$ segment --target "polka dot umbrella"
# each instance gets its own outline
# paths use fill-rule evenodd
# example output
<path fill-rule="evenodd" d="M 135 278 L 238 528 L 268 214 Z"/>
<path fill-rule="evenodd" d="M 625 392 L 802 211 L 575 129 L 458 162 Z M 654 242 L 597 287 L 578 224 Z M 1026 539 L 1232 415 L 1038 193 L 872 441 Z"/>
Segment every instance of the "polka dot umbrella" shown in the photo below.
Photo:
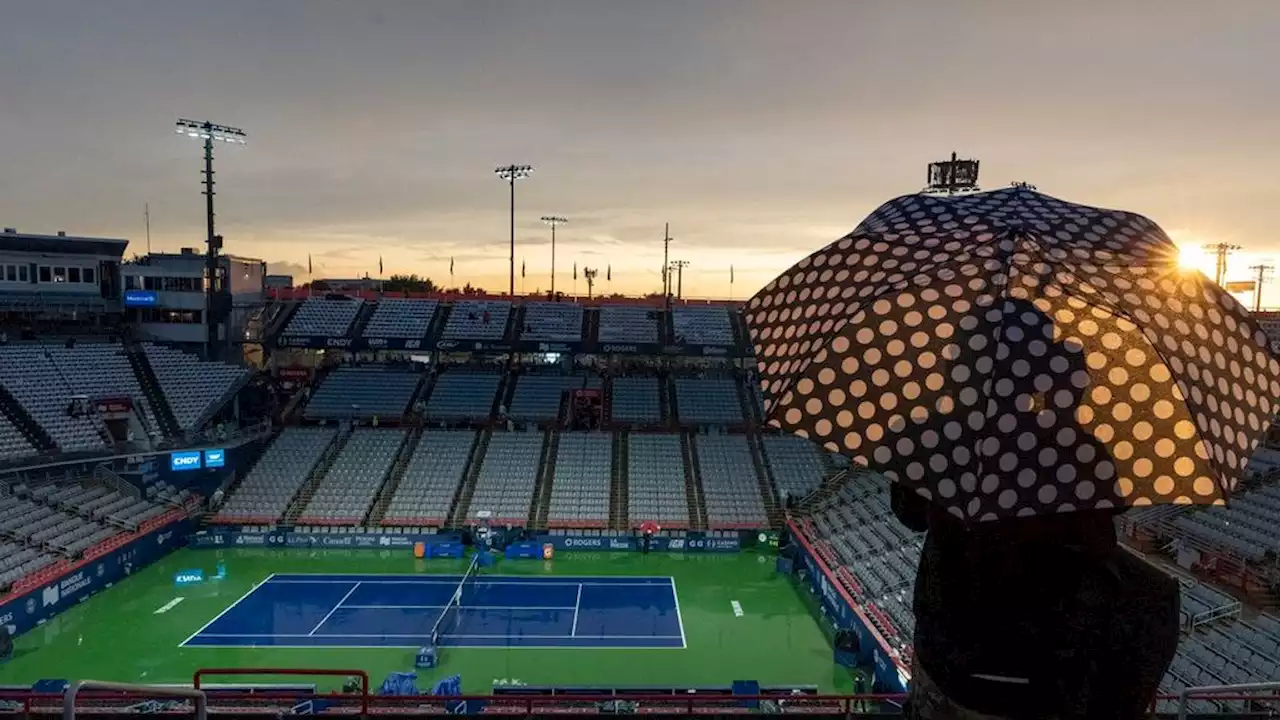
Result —
<path fill-rule="evenodd" d="M 971 521 L 1125 505 L 1224 503 L 1274 413 L 1280 393 L 1280 367 L 1245 307 L 1201 274 L 1178 268 L 1176 248 L 1158 226 L 1139 215 L 1072 204 L 1021 187 L 957 197 L 905 196 L 882 205 L 849 235 L 806 258 L 765 287 L 747 304 L 746 319 L 757 353 L 767 421 L 851 457 Z"/>

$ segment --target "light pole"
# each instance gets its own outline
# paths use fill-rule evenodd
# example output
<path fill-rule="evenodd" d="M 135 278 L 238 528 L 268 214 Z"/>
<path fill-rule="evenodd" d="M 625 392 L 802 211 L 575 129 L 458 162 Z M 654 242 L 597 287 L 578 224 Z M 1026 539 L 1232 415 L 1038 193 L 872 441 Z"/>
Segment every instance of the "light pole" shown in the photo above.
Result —
<path fill-rule="evenodd" d="M 568 222 L 566 218 L 555 216 L 544 216 L 540 219 L 551 227 L 551 278 L 550 289 L 553 300 L 555 296 L 555 276 L 556 240 L 556 228 L 558 224 L 563 224 Z"/>
<path fill-rule="evenodd" d="M 594 281 L 598 273 L 598 269 L 584 268 L 584 273 L 589 289 L 588 299 L 590 300 L 593 296 Z"/>
<path fill-rule="evenodd" d="M 206 256 L 206 320 L 208 352 L 211 358 L 217 357 L 217 326 L 221 313 L 215 312 L 216 304 L 217 255 L 223 240 L 215 234 L 213 150 L 215 140 L 234 145 L 246 145 L 247 135 L 242 129 L 219 125 L 211 122 L 180 119 L 175 124 L 175 133 L 204 141 L 204 194 L 206 198 L 207 251 Z"/>
<path fill-rule="evenodd" d="M 689 261 L 681 260 L 674 260 L 670 262 L 670 267 L 674 268 L 677 274 L 676 295 L 676 299 L 682 299 L 682 279 L 683 269 L 689 265 Z"/>
<path fill-rule="evenodd" d="M 534 168 L 528 165 L 517 165 L 513 164 L 496 168 L 495 172 L 499 178 L 508 182 L 510 189 L 510 250 L 509 273 L 509 295 L 514 299 L 514 280 L 515 242 L 515 193 L 514 188 L 516 180 L 528 178 Z"/>

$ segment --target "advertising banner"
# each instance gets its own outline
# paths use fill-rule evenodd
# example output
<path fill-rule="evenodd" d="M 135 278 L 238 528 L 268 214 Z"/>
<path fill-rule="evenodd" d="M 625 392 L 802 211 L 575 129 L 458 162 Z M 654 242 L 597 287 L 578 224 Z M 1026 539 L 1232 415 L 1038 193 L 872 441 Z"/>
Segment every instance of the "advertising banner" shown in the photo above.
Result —
<path fill-rule="evenodd" d="M 265 532 L 202 531 L 191 536 L 189 543 L 192 548 L 205 549 L 213 548 L 220 549 L 239 547 L 315 548 L 383 549 L 396 548 L 412 549 L 418 542 L 428 546 L 427 556 L 432 557 L 462 557 L 464 548 L 459 536 L 449 534 L 407 534 L 345 533 L 339 534 L 284 531 Z"/>
<path fill-rule="evenodd" d="M 875 668 L 875 692 L 890 693 L 905 693 L 909 679 L 908 671 L 894 655 L 883 639 L 872 627 L 870 620 L 856 607 L 852 599 L 813 550 L 803 535 L 792 525 L 792 534 L 798 541 L 797 547 L 800 552 L 800 559 L 806 571 L 806 581 L 820 602 L 824 612 L 836 627 L 854 631 L 858 636 L 862 662 L 870 664 Z"/>
<path fill-rule="evenodd" d="M 639 538 L 631 535 L 616 535 L 612 536 L 545 536 L 538 539 L 535 543 L 539 549 L 539 558 L 543 544 L 549 544 L 556 550 L 617 551 L 639 551 L 641 547 Z M 673 538 L 658 536 L 651 539 L 650 552 L 689 552 L 693 553 L 708 552 L 739 552 L 742 548 L 741 538 L 737 537 L 711 537 L 693 536 L 682 538 Z"/>
<path fill-rule="evenodd" d="M 0 626 L 5 626 L 15 636 L 22 634 L 148 565 L 181 546 L 181 540 L 192 527 L 191 520 L 179 520 L 156 530 L 125 545 L 108 554 L 83 563 L 65 575 L 31 591 L 0 604 Z"/>

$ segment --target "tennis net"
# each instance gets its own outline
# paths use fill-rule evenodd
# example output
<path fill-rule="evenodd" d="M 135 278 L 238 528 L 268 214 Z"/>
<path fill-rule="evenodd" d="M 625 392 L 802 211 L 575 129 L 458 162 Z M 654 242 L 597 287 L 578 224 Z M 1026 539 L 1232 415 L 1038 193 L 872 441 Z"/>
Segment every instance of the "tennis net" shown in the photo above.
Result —
<path fill-rule="evenodd" d="M 458 586 L 432 628 L 431 633 L 431 645 L 438 647 L 442 636 L 452 633 L 458 626 L 463 598 L 469 587 L 478 574 L 478 555 L 472 561 Z"/>

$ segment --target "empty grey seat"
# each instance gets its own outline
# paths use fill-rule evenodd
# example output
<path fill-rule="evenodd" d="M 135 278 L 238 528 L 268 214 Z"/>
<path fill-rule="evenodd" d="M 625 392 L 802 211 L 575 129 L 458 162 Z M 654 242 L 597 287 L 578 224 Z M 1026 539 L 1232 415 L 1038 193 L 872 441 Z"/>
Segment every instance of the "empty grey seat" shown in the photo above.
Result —
<path fill-rule="evenodd" d="M 699 473 L 704 493 L 708 525 L 712 528 L 762 528 L 769 525 L 749 446 L 745 437 L 737 435 L 710 435 L 696 437 Z"/>
<path fill-rule="evenodd" d="M 445 524 L 464 474 L 476 436 L 475 431 L 430 431 L 424 432 L 380 524 L 392 526 L 441 526 Z"/>
<path fill-rule="evenodd" d="M 633 528 L 646 521 L 655 521 L 664 528 L 689 528 L 689 509 L 682 447 L 678 434 L 631 434 L 628 439 L 628 527 Z"/>
<path fill-rule="evenodd" d="M 563 433 L 559 439 L 547 518 L 549 527 L 572 528 L 605 528 L 608 524 L 611 493 L 613 438 L 611 434 L 595 433 Z"/>
<path fill-rule="evenodd" d="M 475 520 L 478 512 L 487 511 L 492 514 L 492 521 L 497 524 L 524 524 L 528 521 L 539 471 L 544 433 L 509 432 L 492 434 L 480 470 L 468 510 L 467 518 Z"/>
<path fill-rule="evenodd" d="M 343 419 L 380 417 L 385 418 L 400 418 L 409 406 L 422 374 L 368 366 L 337 368 L 325 379 L 309 401 L 304 412 L 305 417 L 316 419 Z"/>

